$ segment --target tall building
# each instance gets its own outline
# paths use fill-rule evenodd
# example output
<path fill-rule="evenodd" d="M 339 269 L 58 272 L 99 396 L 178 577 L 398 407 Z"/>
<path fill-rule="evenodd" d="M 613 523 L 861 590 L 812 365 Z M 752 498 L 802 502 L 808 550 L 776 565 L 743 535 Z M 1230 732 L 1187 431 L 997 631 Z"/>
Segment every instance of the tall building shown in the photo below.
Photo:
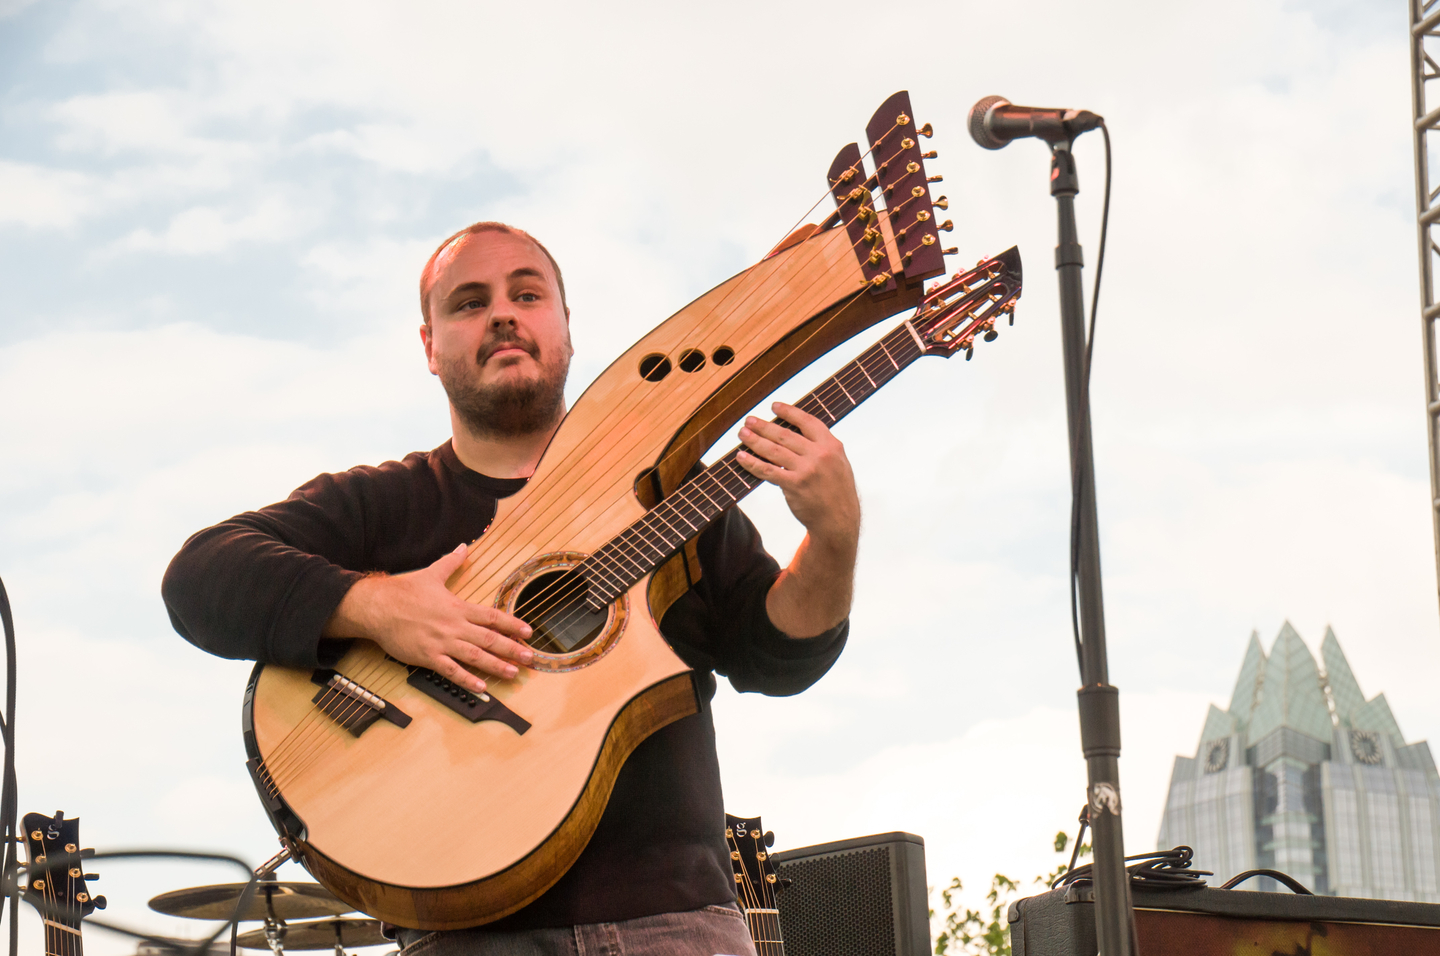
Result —
<path fill-rule="evenodd" d="M 1383 693 L 1366 701 L 1335 636 L 1328 627 L 1321 646 L 1322 667 L 1287 621 L 1267 656 L 1253 632 L 1228 710 L 1210 706 L 1195 756 L 1176 756 L 1158 843 L 1163 848 L 1184 844 L 1194 848 L 1197 867 L 1215 872 L 1215 884 L 1247 869 L 1272 868 L 1288 874 L 1318 893 L 1357 897 L 1440 902 L 1440 777 L 1427 742 L 1406 743 Z M 1270 880 L 1251 880 L 1248 889 L 1276 888 Z"/>

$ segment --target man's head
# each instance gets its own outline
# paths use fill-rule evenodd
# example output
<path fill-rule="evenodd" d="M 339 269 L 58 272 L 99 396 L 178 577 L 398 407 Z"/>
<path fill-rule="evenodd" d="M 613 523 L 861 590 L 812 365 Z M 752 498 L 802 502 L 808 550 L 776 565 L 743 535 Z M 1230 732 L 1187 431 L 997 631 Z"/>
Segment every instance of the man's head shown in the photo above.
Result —
<path fill-rule="evenodd" d="M 431 372 L 440 378 L 457 418 L 477 437 L 501 438 L 532 434 L 551 428 L 563 413 L 563 390 L 571 353 L 567 307 L 559 268 L 546 248 L 522 230 L 499 223 L 482 221 L 447 239 L 433 254 L 422 273 L 420 287 L 423 324 L 420 330 Z"/>

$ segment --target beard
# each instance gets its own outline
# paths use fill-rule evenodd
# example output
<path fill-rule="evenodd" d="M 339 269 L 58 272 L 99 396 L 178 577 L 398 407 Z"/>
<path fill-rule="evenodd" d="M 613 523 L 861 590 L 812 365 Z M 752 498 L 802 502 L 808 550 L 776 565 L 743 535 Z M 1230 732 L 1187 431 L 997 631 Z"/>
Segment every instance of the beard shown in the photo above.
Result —
<path fill-rule="evenodd" d="M 462 356 L 452 356 L 439 362 L 439 377 L 452 406 L 469 430 L 479 438 L 510 438 L 535 434 L 554 426 L 561 416 L 564 404 L 564 387 L 568 373 L 569 355 L 563 348 L 553 356 L 544 356 L 537 345 L 512 334 L 505 334 L 486 340 L 473 362 Z M 531 380 L 493 384 L 478 384 L 473 379 L 493 353 L 505 347 L 518 347 L 529 353 L 539 365 L 539 376 Z"/>

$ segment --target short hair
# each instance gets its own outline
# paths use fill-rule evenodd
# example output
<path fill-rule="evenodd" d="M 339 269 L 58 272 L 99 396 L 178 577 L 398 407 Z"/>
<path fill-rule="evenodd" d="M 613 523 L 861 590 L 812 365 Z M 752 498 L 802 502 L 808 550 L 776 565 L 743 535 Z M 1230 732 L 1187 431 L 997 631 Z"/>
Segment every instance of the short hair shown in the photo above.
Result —
<path fill-rule="evenodd" d="M 568 314 L 564 281 L 560 266 L 548 249 L 537 239 L 524 230 L 499 221 L 482 221 L 470 225 L 448 237 L 432 254 L 423 269 L 420 278 L 420 299 L 422 314 L 427 327 L 431 321 L 428 297 L 436 278 L 437 262 L 444 252 L 468 236 L 486 232 L 501 232 L 522 237 L 533 243 L 546 257 L 553 269 L 559 290 L 562 306 Z"/>

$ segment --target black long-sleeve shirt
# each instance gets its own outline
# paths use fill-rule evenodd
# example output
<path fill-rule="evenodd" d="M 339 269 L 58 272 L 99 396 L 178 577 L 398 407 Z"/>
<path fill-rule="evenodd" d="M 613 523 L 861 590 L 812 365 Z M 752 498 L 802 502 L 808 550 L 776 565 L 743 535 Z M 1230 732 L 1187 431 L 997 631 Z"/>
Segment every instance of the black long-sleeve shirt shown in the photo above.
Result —
<path fill-rule="evenodd" d="M 639 746 L 623 767 L 594 837 L 573 867 L 540 899 L 492 927 L 512 929 L 604 922 L 690 909 L 734 899 L 734 884 L 723 834 L 723 805 L 710 702 L 716 690 L 714 672 L 726 676 L 737 690 L 777 695 L 797 694 L 824 675 L 845 646 L 847 623 L 815 638 L 791 639 L 772 626 L 764 602 L 779 569 L 747 517 L 732 507 L 702 533 L 697 543 L 702 578 L 666 612 L 660 629 L 682 659 L 695 670 L 701 711 L 659 730 Z M 187 640 L 216 655 L 303 668 L 334 663 L 346 643 L 322 637 L 321 630 L 352 584 L 367 572 L 402 573 L 427 566 L 450 551 L 479 537 L 495 516 L 497 501 L 523 488 L 525 479 L 496 479 L 471 471 L 458 460 L 449 442 L 430 452 L 409 454 L 403 461 L 318 476 L 278 503 L 230 519 L 193 535 L 172 561 L 161 588 L 174 627 Z"/>

